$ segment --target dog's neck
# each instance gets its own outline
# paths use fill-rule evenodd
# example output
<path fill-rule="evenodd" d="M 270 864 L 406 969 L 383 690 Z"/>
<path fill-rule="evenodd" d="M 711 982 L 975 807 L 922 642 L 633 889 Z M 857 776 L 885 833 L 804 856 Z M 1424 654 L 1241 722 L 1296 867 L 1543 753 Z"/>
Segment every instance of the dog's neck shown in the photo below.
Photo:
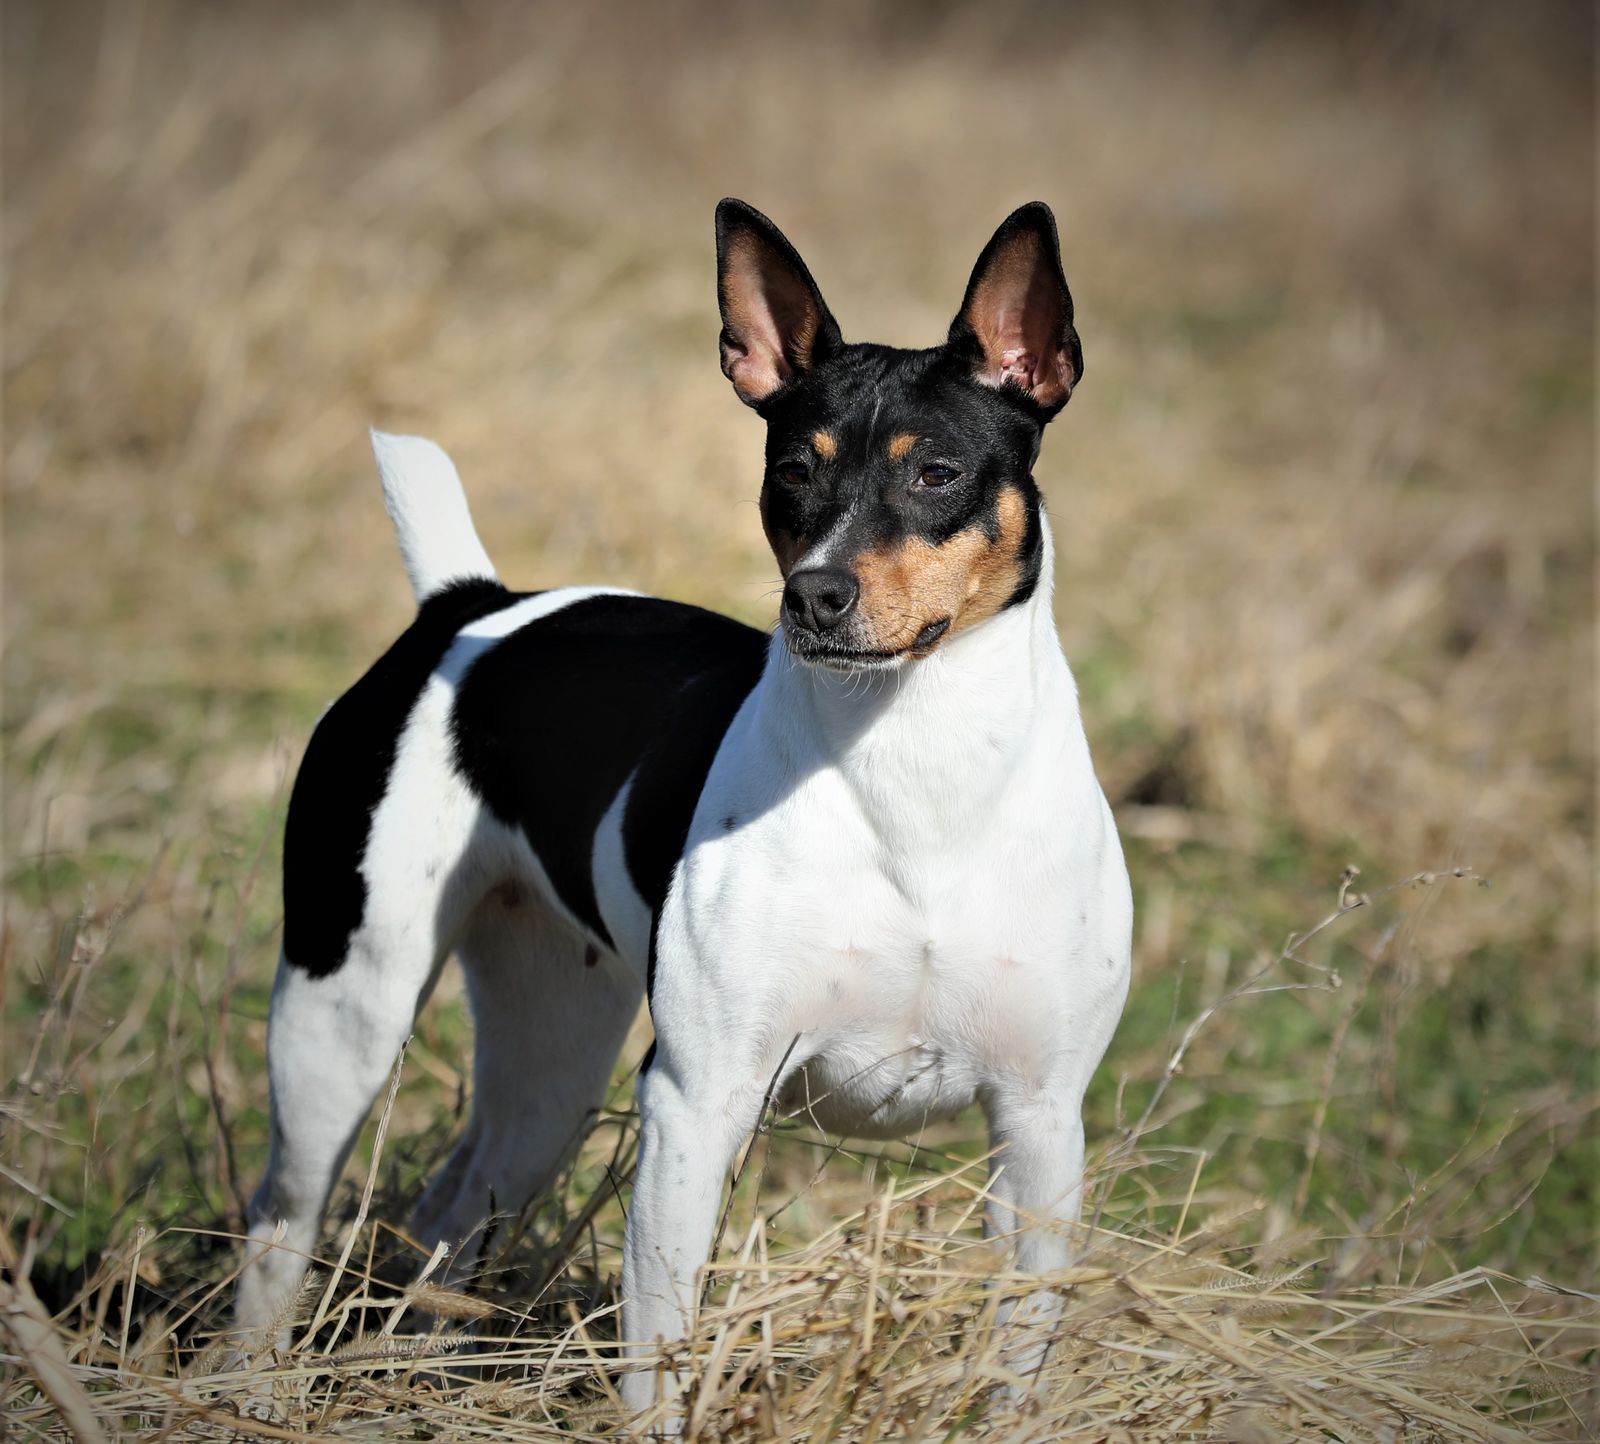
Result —
<path fill-rule="evenodd" d="M 1044 559 L 1038 583 L 1031 597 L 949 641 L 927 659 L 887 671 L 842 673 L 804 665 L 788 653 L 781 632 L 774 637 L 762 685 L 760 725 L 774 751 L 799 774 L 827 769 L 841 778 L 876 820 L 890 816 L 942 831 L 963 828 L 1000 798 L 1029 749 L 1038 745 L 1041 725 L 1065 739 L 1080 731 L 1074 685 L 1059 644 L 1052 615 L 1053 548 L 1047 521 L 1043 528 Z"/>

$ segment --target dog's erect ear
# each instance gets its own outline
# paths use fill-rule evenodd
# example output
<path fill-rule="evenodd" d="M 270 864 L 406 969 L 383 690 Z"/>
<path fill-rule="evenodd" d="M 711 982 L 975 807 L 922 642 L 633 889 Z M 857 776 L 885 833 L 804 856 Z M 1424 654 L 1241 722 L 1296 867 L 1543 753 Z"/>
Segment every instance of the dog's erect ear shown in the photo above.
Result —
<path fill-rule="evenodd" d="M 840 332 L 807 268 L 791 244 L 765 216 L 743 202 L 731 198 L 722 200 L 715 211 L 719 301 L 722 323 L 720 340 L 722 369 L 743 401 L 757 407 L 842 343 Z"/>
<path fill-rule="evenodd" d="M 1018 208 L 1004 221 L 984 249 L 969 280 L 961 309 L 950 328 L 947 346 L 972 366 L 975 379 L 998 388 L 1016 386 L 1050 418 L 1063 406 L 1083 373 L 1081 346 L 1073 324 L 1073 306 L 1061 262 L 1056 226 L 1050 208 L 1039 201 Z"/>

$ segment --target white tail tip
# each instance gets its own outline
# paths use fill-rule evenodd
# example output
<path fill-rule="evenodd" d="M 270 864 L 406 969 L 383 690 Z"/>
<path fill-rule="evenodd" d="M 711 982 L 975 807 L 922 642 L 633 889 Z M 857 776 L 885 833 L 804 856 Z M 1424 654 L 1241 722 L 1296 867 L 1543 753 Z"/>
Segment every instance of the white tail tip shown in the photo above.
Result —
<path fill-rule="evenodd" d="M 373 429 L 371 437 L 384 492 L 386 507 L 392 519 L 406 569 L 419 603 L 454 581 L 466 579 L 497 579 L 496 571 L 474 528 L 466 497 L 454 464 L 440 447 L 426 438 L 383 433 Z"/>

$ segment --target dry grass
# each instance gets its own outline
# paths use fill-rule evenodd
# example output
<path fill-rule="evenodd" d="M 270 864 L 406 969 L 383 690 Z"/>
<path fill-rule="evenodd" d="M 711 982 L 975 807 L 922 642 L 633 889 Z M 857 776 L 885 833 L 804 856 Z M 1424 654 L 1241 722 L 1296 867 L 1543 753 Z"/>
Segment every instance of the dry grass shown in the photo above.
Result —
<path fill-rule="evenodd" d="M 1587 7 L 1173 5 L 1110 15 L 1082 6 L 742 8 L 452 4 L 11 4 L 4 7 L 4 847 L 0 1140 L 5 1406 L 24 1432 L 93 1408 L 109 1431 L 223 1435 L 250 1381 L 208 1375 L 239 1212 L 264 1152 L 263 1015 L 279 923 L 273 878 L 284 781 L 314 715 L 407 620 L 407 594 L 363 448 L 367 423 L 433 433 L 457 455 L 490 547 L 513 585 L 619 580 L 769 620 L 772 575 L 752 506 L 761 437 L 716 371 L 709 229 L 717 196 L 746 195 L 797 239 L 850 335 L 919 344 L 940 334 L 980 244 L 1008 206 L 1038 194 L 1058 208 L 1088 369 L 1040 464 L 1061 552 L 1057 612 L 1139 888 L 1138 989 L 1091 1109 L 1100 1206 L 1040 1415 L 1013 1415 L 985 1393 L 994 1359 L 982 1249 L 969 1228 L 976 1144 L 959 1125 L 880 1157 L 777 1128 L 739 1192 L 713 1313 L 697 1342 L 704 1437 L 1578 1438 L 1596 1430 L 1592 1298 L 1596 1289 L 1593 850 L 1593 29 Z M 629 1136 L 627 1088 L 564 1188 L 516 1231 L 477 1340 L 506 1336 L 504 1366 L 455 1392 L 421 1355 L 366 1357 L 353 1341 L 411 1327 L 394 1309 L 417 1265 L 390 1230 L 465 1102 L 466 1023 L 450 1000 L 421 1021 L 366 1224 L 323 1327 L 272 1368 L 289 1437 L 383 1432 L 397 1405 L 432 1436 L 602 1432 L 620 1213 L 604 1167 Z M 1373 878 L 1468 867 L 1494 884 L 1403 887 L 1284 951 L 1349 860 Z"/>
<path fill-rule="evenodd" d="M 798 1249 L 772 1253 L 759 1215 L 714 1274 L 716 1294 L 693 1341 L 674 1357 L 689 1371 L 686 1434 L 701 1439 L 948 1438 L 1279 1441 L 1300 1439 L 1473 1441 L 1578 1438 L 1594 1384 L 1582 1362 L 1592 1350 L 1597 1319 L 1560 1296 L 1481 1269 L 1421 1286 L 1385 1286 L 1346 1296 L 1321 1294 L 1272 1250 L 1241 1245 L 1224 1220 L 1161 1240 L 1105 1228 L 1087 1231 L 1084 1261 L 1058 1279 L 1069 1299 L 1058 1342 L 1029 1406 L 998 1403 L 995 1388 L 1018 1380 L 1004 1365 L 994 1286 L 1012 1284 L 993 1248 L 967 1234 L 983 1192 L 968 1170 L 881 1191 L 867 1206 Z M 507 1440 L 610 1437 L 625 1416 L 615 1393 L 614 1304 L 569 1300 L 564 1311 L 498 1304 L 417 1281 L 401 1288 L 362 1274 L 312 1275 L 300 1299 L 301 1321 L 320 1303 L 327 1322 L 290 1351 L 239 1362 L 220 1344 L 190 1356 L 180 1377 L 173 1368 L 172 1319 L 145 1327 L 131 1347 L 119 1320 L 117 1284 L 139 1266 L 132 1256 L 108 1261 L 78 1311 L 105 1319 L 75 1360 L 58 1396 L 110 1430 L 176 1440 L 237 1438 L 242 1414 L 260 1421 L 245 1430 L 267 1438 L 355 1438 L 404 1424 L 411 1437 Z M 17 1380 L 5 1402 L 19 1428 L 47 1425 L 52 1410 L 30 1381 Z M 411 1307 L 427 1309 L 438 1322 L 422 1335 L 401 1325 Z M 171 1244 L 160 1236 L 138 1241 L 147 1250 Z"/>
<path fill-rule="evenodd" d="M 1143 1112 L 1093 1152 L 1089 1214 L 1077 1235 L 1078 1264 L 1050 1280 L 1067 1295 L 1049 1362 L 1020 1406 L 997 1391 L 1014 1382 L 994 1312 L 1004 1289 L 1038 1286 L 1006 1272 L 1003 1254 L 979 1236 L 986 1159 L 923 1140 L 843 1156 L 867 1167 L 840 1187 L 840 1146 L 795 1116 L 767 1118 L 737 1167 L 699 1329 L 669 1358 L 688 1374 L 685 1435 L 706 1440 L 944 1438 L 1159 1440 L 1569 1440 L 1592 1435 L 1600 1391 L 1592 1369 L 1600 1318 L 1595 1294 L 1481 1267 L 1440 1275 L 1405 1250 L 1482 1185 L 1480 1156 L 1418 1181 L 1400 1207 L 1358 1237 L 1330 1240 L 1302 1227 L 1260 1227 L 1273 1202 L 1217 1193 L 1203 1155 L 1176 1160 L 1158 1139 L 1173 1114 L 1166 1089 L 1205 1030 L 1226 1010 L 1268 990 L 1327 985 L 1315 955 L 1355 916 L 1382 909 L 1386 897 L 1357 892 L 1347 877 L 1331 912 L 1246 976 L 1184 1029 Z M 402 1428 L 414 1438 L 608 1438 L 625 1421 L 617 1395 L 615 1265 L 638 1136 L 624 1083 L 553 1195 L 495 1227 L 492 1261 L 471 1293 L 434 1282 L 443 1251 L 428 1257 L 382 1218 L 400 1216 L 417 1155 L 396 1163 L 385 1150 L 409 1058 L 401 1053 L 362 1178 L 350 1179 L 332 1246 L 281 1321 L 295 1337 L 288 1350 L 226 1331 L 238 1234 L 139 1226 L 103 1252 L 51 1317 L 6 1238 L 0 1310 L 11 1340 L 0 1397 L 16 1426 L 49 1436 L 66 1425 L 79 1440 L 134 1436 L 176 1440 L 361 1438 Z M 74 950 L 85 976 L 105 960 L 111 933 L 81 933 Z M 813 1194 L 830 1219 L 795 1243 L 791 1211 Z M 74 1043 L 78 1030 L 58 1014 L 43 1052 Z M 1328 1260 L 1330 1246 L 1374 1255 L 1367 1266 Z M 1403 886 L 1472 883 L 1453 876 L 1410 878 Z M 42 1234 L 33 1226 L 22 1247 L 33 1254 Z"/>

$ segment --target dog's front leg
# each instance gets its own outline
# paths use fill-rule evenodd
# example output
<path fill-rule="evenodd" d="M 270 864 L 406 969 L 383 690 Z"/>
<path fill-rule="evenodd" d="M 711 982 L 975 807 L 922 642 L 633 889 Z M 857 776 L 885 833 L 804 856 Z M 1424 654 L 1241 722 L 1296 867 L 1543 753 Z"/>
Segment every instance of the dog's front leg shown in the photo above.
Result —
<path fill-rule="evenodd" d="M 1018 1085 L 999 1090 L 986 1101 L 994 1158 L 986 1232 L 1009 1243 L 1014 1269 L 1020 1274 L 1044 1277 L 1069 1267 L 1074 1257 L 1073 1231 L 1080 1215 L 1083 1193 L 1084 1141 L 1081 1088 L 1029 1088 Z M 1055 1323 L 1064 1303 L 1058 1291 L 1042 1287 L 1026 1292 L 1008 1290 L 999 1314 L 1004 1336 L 1002 1360 L 1009 1370 L 1031 1380 L 1044 1364 Z"/>
<path fill-rule="evenodd" d="M 661 1344 L 681 1340 L 691 1327 L 698 1300 L 700 1267 L 707 1259 L 722 1197 L 723 1184 L 740 1140 L 755 1125 L 760 1096 L 745 1099 L 745 1090 L 731 1088 L 716 1059 L 702 1056 L 688 1069 L 662 1051 L 641 1080 L 639 1091 L 641 1123 L 640 1150 L 624 1243 L 623 1329 L 630 1357 L 638 1359 L 655 1353 Z M 623 1400 L 635 1413 L 679 1392 L 682 1382 L 675 1374 L 640 1367 L 623 1375 Z"/>

